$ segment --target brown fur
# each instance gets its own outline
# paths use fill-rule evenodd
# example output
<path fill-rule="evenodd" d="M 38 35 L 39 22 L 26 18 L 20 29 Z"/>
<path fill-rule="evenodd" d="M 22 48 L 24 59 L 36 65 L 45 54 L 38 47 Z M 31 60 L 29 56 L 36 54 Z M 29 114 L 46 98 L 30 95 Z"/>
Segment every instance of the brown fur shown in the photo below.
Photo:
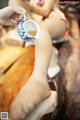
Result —
<path fill-rule="evenodd" d="M 59 63 L 61 67 L 61 73 L 60 73 L 58 82 L 59 86 L 59 96 L 60 96 L 62 100 L 62 105 L 60 102 L 61 102 L 59 97 L 59 102 L 61 106 L 63 110 L 62 111 L 60 110 L 61 113 L 60 114 L 61 117 L 59 118 L 62 120 L 80 120 L 80 41 L 72 40 L 70 42 L 63 44 L 63 45 L 60 50 L 59 57 Z"/>
<path fill-rule="evenodd" d="M 0 78 L 0 112 L 4 111 L 9 112 L 11 104 L 16 97 L 20 90 L 27 81 L 29 78 L 32 72 L 34 64 L 34 47 L 29 47 L 28 49 L 24 48 L 25 49 L 24 53 L 20 56 L 20 58 L 15 61 L 12 65 Z M 18 46 L 17 49 L 19 49 Z M 13 55 L 12 59 L 14 57 Z M 14 52 L 14 49 L 13 50 Z M 6 52 L 5 53 L 6 55 Z"/>

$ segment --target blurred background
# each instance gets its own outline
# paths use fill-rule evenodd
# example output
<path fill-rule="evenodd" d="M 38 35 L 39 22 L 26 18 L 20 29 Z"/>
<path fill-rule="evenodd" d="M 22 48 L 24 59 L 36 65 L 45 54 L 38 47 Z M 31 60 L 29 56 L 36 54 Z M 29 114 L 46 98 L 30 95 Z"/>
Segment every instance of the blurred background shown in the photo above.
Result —
<path fill-rule="evenodd" d="M 0 0 L 0 9 L 8 5 L 8 0 Z M 30 0 L 26 0 L 28 1 Z"/>
<path fill-rule="evenodd" d="M 0 9 L 8 5 L 8 0 L 0 0 Z"/>

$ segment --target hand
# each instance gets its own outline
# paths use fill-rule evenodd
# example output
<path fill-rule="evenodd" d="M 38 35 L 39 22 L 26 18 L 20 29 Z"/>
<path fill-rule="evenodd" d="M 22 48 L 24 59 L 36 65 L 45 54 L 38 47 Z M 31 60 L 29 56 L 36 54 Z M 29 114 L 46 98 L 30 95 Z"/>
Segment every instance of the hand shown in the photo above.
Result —
<path fill-rule="evenodd" d="M 0 24 L 2 25 L 11 26 L 17 24 L 19 21 L 20 20 L 23 18 L 23 14 L 25 14 L 26 13 L 25 9 L 22 8 L 17 6 L 10 6 L 6 7 L 0 10 Z"/>

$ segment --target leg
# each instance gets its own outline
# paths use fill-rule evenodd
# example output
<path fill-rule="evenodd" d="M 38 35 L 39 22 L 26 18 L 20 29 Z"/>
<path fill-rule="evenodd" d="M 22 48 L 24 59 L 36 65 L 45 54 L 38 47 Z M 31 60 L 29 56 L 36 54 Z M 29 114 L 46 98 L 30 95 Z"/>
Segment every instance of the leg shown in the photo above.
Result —
<path fill-rule="evenodd" d="M 44 115 L 49 113 L 55 110 L 55 109 L 57 105 L 57 92 L 55 91 L 51 91 L 51 95 L 46 99 L 39 104 L 27 117 L 26 120 L 40 120 L 43 116 Z"/>
<path fill-rule="evenodd" d="M 51 39 L 49 33 L 41 28 L 40 33 L 39 39 L 36 41 L 35 42 L 35 64 L 33 72 L 27 83 L 25 85 L 20 91 L 17 97 L 13 103 L 11 107 L 11 117 L 15 119 L 17 119 L 24 118 L 27 114 L 33 110 L 36 105 L 37 105 L 44 99 L 50 95 L 50 90 L 47 80 L 47 70 L 49 66 L 50 61 L 52 53 L 52 48 Z"/>

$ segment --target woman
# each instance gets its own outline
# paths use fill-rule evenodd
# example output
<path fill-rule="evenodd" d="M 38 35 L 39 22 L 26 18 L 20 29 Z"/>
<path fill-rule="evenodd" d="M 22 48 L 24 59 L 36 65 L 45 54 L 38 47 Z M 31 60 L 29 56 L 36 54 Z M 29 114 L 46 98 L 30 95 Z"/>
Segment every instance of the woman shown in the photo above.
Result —
<path fill-rule="evenodd" d="M 52 48 L 52 38 L 59 37 L 61 37 L 63 34 L 66 28 L 66 21 L 65 17 L 61 11 L 58 8 L 55 3 L 59 2 L 55 0 L 48 0 L 42 1 L 40 0 L 43 4 L 39 6 L 32 1 L 29 3 L 23 0 L 16 0 L 18 1 L 13 0 L 9 0 L 9 4 L 12 5 L 17 5 L 23 7 L 27 12 L 27 16 L 32 18 L 35 20 L 36 22 L 35 18 L 33 18 L 33 14 L 34 13 L 39 16 L 41 16 L 40 25 L 40 30 L 38 42 L 35 39 L 35 63 L 33 72 L 28 81 L 25 85 L 20 91 L 17 97 L 13 103 L 11 109 L 11 115 L 16 119 L 25 118 L 25 116 L 35 108 L 39 103 L 50 95 L 50 90 L 47 79 L 47 72 L 49 66 L 53 71 L 54 77 L 56 69 L 53 68 L 54 64 L 54 60 L 52 54 L 53 49 Z M 57 65 L 57 70 L 58 72 L 59 68 Z M 54 96 L 54 98 L 56 102 L 56 98 Z M 54 7 L 54 11 L 53 9 Z"/>
<path fill-rule="evenodd" d="M 11 26 L 16 25 L 19 21 L 20 20 L 23 18 L 23 14 L 27 13 L 26 12 L 23 8 L 15 6 L 8 6 L 10 7 L 6 7 L 0 10 L 0 25 Z M 36 120 L 40 119 L 43 115 L 53 111 L 53 109 L 55 109 L 57 102 L 56 100 L 55 102 L 54 96 L 57 100 L 57 95 L 55 91 L 51 91 L 51 95 L 46 99 L 39 104 L 33 112 L 27 116 L 27 120 Z M 55 103 L 55 106 L 53 106 L 53 103 Z M 54 102 L 53 100 L 54 98 Z M 46 105 L 46 109 L 45 107 Z"/>

